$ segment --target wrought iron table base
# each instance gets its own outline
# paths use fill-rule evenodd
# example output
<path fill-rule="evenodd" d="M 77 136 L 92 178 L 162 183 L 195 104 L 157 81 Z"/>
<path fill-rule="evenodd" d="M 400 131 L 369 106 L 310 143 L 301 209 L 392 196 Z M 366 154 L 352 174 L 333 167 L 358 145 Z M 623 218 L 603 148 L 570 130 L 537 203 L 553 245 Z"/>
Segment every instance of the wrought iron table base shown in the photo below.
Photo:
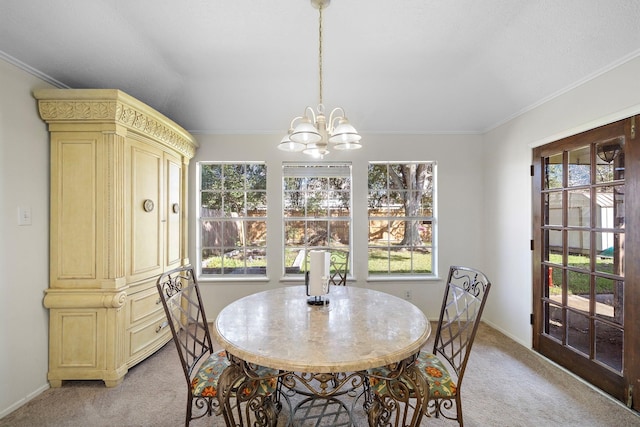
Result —
<path fill-rule="evenodd" d="M 426 411 L 428 388 L 413 368 L 414 356 L 391 366 L 388 377 L 370 377 L 375 382 L 385 381 L 388 392 L 383 396 L 371 393 L 370 378 L 367 372 L 312 373 L 283 371 L 276 375 L 266 377 L 256 374 L 256 366 L 229 354 L 231 364 L 222 375 L 219 383 L 221 410 L 228 426 L 240 425 L 239 420 L 258 427 L 275 427 L 283 410 L 289 413 L 286 426 L 309 425 L 309 420 L 316 425 L 330 420 L 332 426 L 355 426 L 354 413 L 360 404 L 370 426 L 418 426 Z M 271 394 L 265 393 L 263 389 L 265 382 L 275 389 Z M 351 403 L 340 400 L 341 396 L 348 396 Z"/>

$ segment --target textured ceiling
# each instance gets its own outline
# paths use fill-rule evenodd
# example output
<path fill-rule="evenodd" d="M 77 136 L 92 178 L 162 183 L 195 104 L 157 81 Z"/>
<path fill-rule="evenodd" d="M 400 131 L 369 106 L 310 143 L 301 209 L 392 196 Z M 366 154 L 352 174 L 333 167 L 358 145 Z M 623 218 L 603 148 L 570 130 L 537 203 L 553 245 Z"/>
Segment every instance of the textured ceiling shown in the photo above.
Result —
<path fill-rule="evenodd" d="M 334 0 L 324 13 L 324 100 L 327 110 L 341 105 L 360 133 L 484 132 L 550 98 L 640 54 L 640 0 Z M 0 56 L 64 88 L 118 88 L 150 105 L 195 133 L 285 133 L 292 118 L 318 103 L 318 11 L 306 0 L 0 0 Z"/>

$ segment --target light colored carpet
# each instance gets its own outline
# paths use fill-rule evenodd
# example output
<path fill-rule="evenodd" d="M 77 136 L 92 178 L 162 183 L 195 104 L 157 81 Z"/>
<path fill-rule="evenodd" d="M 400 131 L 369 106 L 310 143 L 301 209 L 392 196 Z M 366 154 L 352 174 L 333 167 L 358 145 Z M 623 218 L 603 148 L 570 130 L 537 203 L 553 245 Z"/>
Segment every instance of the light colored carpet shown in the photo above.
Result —
<path fill-rule="evenodd" d="M 640 426 L 640 416 L 589 386 L 493 329 L 482 323 L 473 349 L 462 388 L 464 420 L 467 427 L 482 426 L 538 427 L 543 426 Z M 130 370 L 122 384 L 109 390 L 99 381 L 71 381 L 56 389 L 49 389 L 22 407 L 0 420 L 0 426 L 23 427 L 47 426 L 92 427 L 123 426 L 130 427 L 163 426 L 184 426 L 186 399 L 186 386 L 174 344 L 170 342 L 149 359 Z M 225 425 L 221 416 L 192 422 L 192 427 Z M 428 418 L 423 421 L 422 426 L 457 426 L 456 421 Z M 356 425 L 365 426 L 367 421 L 361 418 Z"/>

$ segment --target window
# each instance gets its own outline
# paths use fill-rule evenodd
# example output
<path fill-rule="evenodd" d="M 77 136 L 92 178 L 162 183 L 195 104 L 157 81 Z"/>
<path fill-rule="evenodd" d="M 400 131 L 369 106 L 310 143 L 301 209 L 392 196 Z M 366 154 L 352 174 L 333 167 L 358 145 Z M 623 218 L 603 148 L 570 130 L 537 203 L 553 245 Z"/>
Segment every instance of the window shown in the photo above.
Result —
<path fill-rule="evenodd" d="M 351 165 L 346 163 L 288 163 L 283 166 L 284 269 L 284 274 L 292 276 L 304 273 L 307 269 L 309 251 L 313 249 L 345 249 L 350 251 L 351 233 Z"/>
<path fill-rule="evenodd" d="M 369 224 L 368 247 L 368 276 L 401 275 L 435 275 L 434 262 L 435 258 L 434 249 L 435 222 L 434 211 L 435 162 L 407 162 L 403 163 L 371 162 L 368 168 L 368 216 Z"/>
<path fill-rule="evenodd" d="M 199 258 L 202 274 L 215 276 L 238 275 L 266 275 L 266 226 L 267 204 L 266 181 L 267 174 L 266 165 L 259 163 L 214 163 L 202 162 L 198 164 L 200 181 L 199 244 Z"/>

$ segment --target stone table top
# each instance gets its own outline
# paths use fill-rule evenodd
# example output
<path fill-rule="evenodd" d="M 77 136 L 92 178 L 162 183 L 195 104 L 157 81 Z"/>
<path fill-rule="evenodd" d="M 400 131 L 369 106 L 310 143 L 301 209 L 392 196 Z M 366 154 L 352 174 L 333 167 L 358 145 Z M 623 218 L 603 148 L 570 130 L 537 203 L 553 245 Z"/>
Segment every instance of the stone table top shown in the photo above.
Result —
<path fill-rule="evenodd" d="M 253 294 L 232 302 L 221 311 L 216 319 L 213 331 L 219 343 L 230 353 L 246 361 L 285 371 L 325 373 L 358 371 L 391 364 L 402 360 L 419 351 L 429 337 L 432 327 L 423 312 L 410 302 L 383 292 L 351 286 L 331 286 L 328 305 L 314 306 L 307 304 L 306 288 L 302 286 L 286 286 Z"/>

